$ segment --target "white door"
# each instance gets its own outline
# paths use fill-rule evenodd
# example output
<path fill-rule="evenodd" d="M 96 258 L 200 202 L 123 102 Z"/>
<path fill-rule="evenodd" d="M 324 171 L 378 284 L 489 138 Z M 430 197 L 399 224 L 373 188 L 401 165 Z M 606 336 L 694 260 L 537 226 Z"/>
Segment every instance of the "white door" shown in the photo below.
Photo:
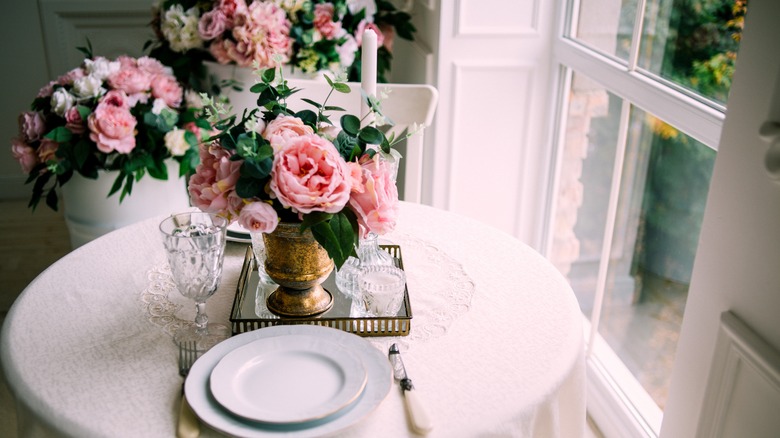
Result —
<path fill-rule="evenodd" d="M 709 380 L 711 370 L 722 370 L 725 366 L 720 359 L 713 360 L 722 312 L 730 310 L 764 339 L 769 359 L 780 347 L 780 246 L 780 182 L 770 180 L 764 170 L 764 156 L 768 146 L 759 136 L 759 128 L 765 120 L 780 122 L 780 59 L 777 55 L 776 44 L 780 39 L 780 3 L 775 0 L 750 0 L 746 22 L 708 198 L 670 389 L 661 432 L 662 437 L 694 437 L 716 424 L 726 421 L 721 436 L 777 436 L 778 430 L 769 428 L 778 424 L 777 404 L 766 406 L 761 397 L 777 400 L 777 383 L 743 373 L 756 370 L 749 365 L 727 377 L 734 385 L 719 394 L 707 392 L 709 386 L 720 387 L 722 382 Z M 710 415 L 707 406 L 714 401 L 728 407 L 719 415 Z M 755 409 L 744 409 L 746 405 L 756 405 Z"/>

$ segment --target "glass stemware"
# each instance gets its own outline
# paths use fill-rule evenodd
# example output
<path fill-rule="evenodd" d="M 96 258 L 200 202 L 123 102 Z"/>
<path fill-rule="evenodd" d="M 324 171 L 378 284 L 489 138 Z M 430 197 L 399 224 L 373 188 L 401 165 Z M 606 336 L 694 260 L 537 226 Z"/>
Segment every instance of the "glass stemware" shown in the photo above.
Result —
<path fill-rule="evenodd" d="M 174 343 L 194 346 L 199 351 L 204 351 L 230 336 L 230 329 L 222 324 L 209 323 L 205 310 L 205 301 L 216 292 L 221 279 L 226 241 L 227 220 L 213 214 L 201 212 L 187 212 L 173 215 L 161 222 L 160 229 L 174 281 L 182 295 L 195 301 L 196 307 L 196 316 L 193 322 L 178 329 L 174 334 Z"/>

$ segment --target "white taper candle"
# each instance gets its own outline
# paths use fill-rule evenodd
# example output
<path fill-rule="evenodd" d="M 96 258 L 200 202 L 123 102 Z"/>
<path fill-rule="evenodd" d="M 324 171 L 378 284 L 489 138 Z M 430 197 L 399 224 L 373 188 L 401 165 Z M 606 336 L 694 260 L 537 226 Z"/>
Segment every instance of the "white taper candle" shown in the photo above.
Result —
<path fill-rule="evenodd" d="M 361 85 L 365 94 L 369 96 L 376 96 L 377 72 L 377 34 L 371 29 L 366 29 L 363 34 L 362 39 L 361 66 Z M 361 95 L 361 120 L 369 113 L 369 108 L 365 101 Z M 373 120 L 371 117 L 365 119 L 367 123 Z"/>

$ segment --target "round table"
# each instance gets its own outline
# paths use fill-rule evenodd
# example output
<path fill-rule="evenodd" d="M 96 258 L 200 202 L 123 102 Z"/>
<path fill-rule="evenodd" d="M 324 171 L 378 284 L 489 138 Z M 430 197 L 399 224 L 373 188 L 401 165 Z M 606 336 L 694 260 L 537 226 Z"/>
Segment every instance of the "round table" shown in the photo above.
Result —
<path fill-rule="evenodd" d="M 406 367 L 435 424 L 433 437 L 514 436 L 581 437 L 585 429 L 584 341 L 581 315 L 573 291 L 554 267 L 534 250 L 509 235 L 471 219 L 423 205 L 402 203 L 397 229 L 383 239 L 401 245 L 413 314 L 410 336 L 394 338 L 370 338 L 371 343 L 385 351 L 390 342 L 401 342 Z M 125 227 L 80 247 L 48 268 L 25 289 L 8 313 L 3 327 L 0 348 L 3 370 L 17 400 L 20 435 L 174 437 L 182 381 L 177 369 L 177 350 L 166 330 L 171 318 L 153 312 L 147 298 L 166 261 L 157 225 L 162 216 Z M 395 383 L 388 396 L 374 412 L 338 435 L 351 437 L 380 436 L 409 436 L 401 389 Z M 247 245 L 230 242 L 227 247 L 222 284 L 206 305 L 211 321 L 227 323 Z M 202 436 L 220 435 L 204 426 Z M 189 306 L 178 311 L 188 320 Z"/>

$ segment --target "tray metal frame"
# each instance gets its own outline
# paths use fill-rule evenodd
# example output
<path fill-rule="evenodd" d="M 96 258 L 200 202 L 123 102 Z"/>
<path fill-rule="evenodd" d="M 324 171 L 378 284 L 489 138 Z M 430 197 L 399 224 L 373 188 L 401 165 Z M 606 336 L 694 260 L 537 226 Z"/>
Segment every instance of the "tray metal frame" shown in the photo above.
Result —
<path fill-rule="evenodd" d="M 346 315 L 337 315 L 335 311 L 330 310 L 319 316 L 302 318 L 281 317 L 271 318 L 254 317 L 248 318 L 241 315 L 242 309 L 246 307 L 246 300 L 256 300 L 255 291 L 250 285 L 256 284 L 259 277 L 256 264 L 251 245 L 248 245 L 239 279 L 230 317 L 231 327 L 233 335 L 267 327 L 279 325 L 297 325 L 304 324 L 325 326 L 338 329 L 364 337 L 397 336 L 406 336 L 410 333 L 412 316 L 412 310 L 409 297 L 408 285 L 405 287 L 403 305 L 399 315 L 391 317 L 353 317 Z M 334 308 L 341 308 L 350 303 L 340 301 L 349 300 L 335 285 L 335 269 L 323 284 L 327 289 L 331 290 L 334 300 L 340 300 L 334 303 Z M 399 268 L 404 269 L 400 246 L 396 245 L 380 245 L 380 247 L 394 257 Z"/>

